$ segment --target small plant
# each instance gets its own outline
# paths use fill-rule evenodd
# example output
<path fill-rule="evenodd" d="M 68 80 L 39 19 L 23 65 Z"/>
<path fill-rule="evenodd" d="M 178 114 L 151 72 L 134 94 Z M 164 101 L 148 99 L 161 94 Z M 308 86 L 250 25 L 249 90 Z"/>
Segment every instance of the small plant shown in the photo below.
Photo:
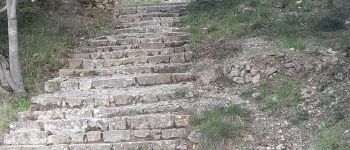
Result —
<path fill-rule="evenodd" d="M 203 116 L 197 117 L 193 117 L 191 120 L 191 125 L 198 126 L 202 135 L 202 140 L 200 144 L 202 149 L 206 149 L 215 148 L 221 144 L 225 139 L 230 138 L 236 138 L 241 136 L 244 129 L 244 118 L 248 117 L 249 114 L 248 111 L 236 105 L 232 105 L 227 108 L 220 108 L 218 107 L 204 113 Z"/>
<path fill-rule="evenodd" d="M 10 103 L 12 108 L 17 109 L 22 112 L 25 111 L 26 111 L 30 108 L 31 104 L 31 102 L 29 98 L 27 97 L 15 97 L 11 99 Z"/>
<path fill-rule="evenodd" d="M 343 121 L 343 122 L 330 126 L 320 125 L 320 132 L 316 138 L 315 137 L 314 145 L 314 149 L 323 150 L 345 150 L 350 149 L 350 144 L 348 143 L 349 139 L 349 137 L 345 135 L 344 134 L 345 131 L 348 130 L 349 126 L 349 122 L 347 121 Z"/>
<path fill-rule="evenodd" d="M 10 123 L 16 120 L 16 116 L 18 112 L 21 112 L 26 111 L 30 108 L 31 104 L 31 101 L 26 97 L 14 97 L 10 99 L 10 103 L 0 102 L 0 134 L 2 134 L 8 127 Z M 6 96 L 1 96 L 1 99 L 7 99 Z"/>
<path fill-rule="evenodd" d="M 179 99 L 186 97 L 187 92 L 188 94 L 188 89 L 186 88 L 179 88 L 175 90 L 175 97 Z"/>
<path fill-rule="evenodd" d="M 302 110 L 296 110 L 296 111 L 292 120 L 293 125 L 294 124 L 298 124 L 302 123 L 302 122 L 307 120 L 309 119 L 309 115 L 308 111 Z"/>
<path fill-rule="evenodd" d="M 327 16 L 329 15 L 325 16 L 316 21 L 315 26 L 314 25 L 315 30 L 323 31 L 327 32 L 331 32 L 340 30 L 345 28 L 345 23 L 344 19 L 339 18 L 335 16 Z"/>
<path fill-rule="evenodd" d="M 267 80 L 260 84 L 257 88 L 257 92 L 261 93 L 261 94 L 257 100 L 260 104 L 262 104 L 263 108 L 267 109 L 274 113 L 274 114 L 279 112 L 283 107 L 288 107 L 288 108 L 296 106 L 300 101 L 299 90 L 298 82 L 294 79 L 290 77 L 282 75 L 281 76 L 277 76 L 274 80 Z"/>

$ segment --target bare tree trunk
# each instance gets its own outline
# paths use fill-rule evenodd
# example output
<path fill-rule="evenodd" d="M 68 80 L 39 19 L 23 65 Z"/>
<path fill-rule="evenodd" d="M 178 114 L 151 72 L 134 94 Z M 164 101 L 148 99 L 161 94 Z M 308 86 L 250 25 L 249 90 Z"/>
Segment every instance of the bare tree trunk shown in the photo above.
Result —
<path fill-rule="evenodd" d="M 16 94 L 22 96 L 26 95 L 26 91 L 24 90 L 24 86 L 21 73 L 19 58 L 18 38 L 17 27 L 17 9 L 16 11 L 17 4 L 17 0 L 6 0 L 7 9 L 8 23 L 9 44 L 9 67 L 10 73 L 15 84 L 18 89 L 13 89 Z"/>

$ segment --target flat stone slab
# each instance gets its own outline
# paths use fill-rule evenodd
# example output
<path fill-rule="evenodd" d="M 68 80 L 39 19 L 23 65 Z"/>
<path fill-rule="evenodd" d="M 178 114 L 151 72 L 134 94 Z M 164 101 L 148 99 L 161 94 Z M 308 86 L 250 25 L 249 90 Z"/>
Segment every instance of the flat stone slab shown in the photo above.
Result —
<path fill-rule="evenodd" d="M 0 146 L 0 150 L 140 150 L 138 149 L 147 150 L 177 150 L 177 146 L 183 145 L 184 141 L 182 140 L 161 140 L 157 141 L 146 141 L 130 142 L 108 143 L 99 143 L 77 144 L 63 144 L 47 146 L 41 145 L 16 145 Z"/>
<path fill-rule="evenodd" d="M 88 77 L 62 78 L 58 78 L 50 80 L 45 83 L 45 89 L 58 89 L 63 91 L 80 90 L 100 89 L 103 88 L 124 88 L 134 86 L 148 86 L 164 84 L 173 84 L 192 81 L 194 80 L 194 75 L 191 73 L 155 73 L 153 74 L 144 74 L 122 75 L 116 75 L 109 77 L 108 76 L 102 77 L 96 76 L 98 77 Z M 51 90 L 47 92 L 52 92 Z"/>
<path fill-rule="evenodd" d="M 106 107 L 121 106 L 139 103 L 143 102 L 144 103 L 154 102 L 161 101 L 170 100 L 176 97 L 176 90 L 181 89 L 186 89 L 192 92 L 193 85 L 189 83 L 187 84 L 173 84 L 167 85 L 167 84 L 151 86 L 143 87 L 114 88 L 108 89 L 95 89 L 76 91 L 63 91 L 52 94 L 45 94 L 37 96 L 32 98 L 32 110 L 46 110 L 54 108 L 81 108 L 86 107 L 91 108 L 104 106 Z"/>

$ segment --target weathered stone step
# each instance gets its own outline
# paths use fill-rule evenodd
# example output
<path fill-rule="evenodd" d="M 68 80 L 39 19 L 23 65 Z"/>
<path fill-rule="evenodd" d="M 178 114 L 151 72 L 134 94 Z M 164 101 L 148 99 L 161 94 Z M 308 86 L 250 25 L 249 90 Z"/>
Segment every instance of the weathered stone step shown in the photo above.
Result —
<path fill-rule="evenodd" d="M 188 4 L 188 3 L 171 3 L 167 4 L 157 4 L 141 5 L 137 5 L 131 6 L 133 5 L 128 6 L 123 9 L 121 9 L 120 13 L 123 14 L 133 14 L 143 12 L 165 12 L 172 13 L 183 12 Z"/>
<path fill-rule="evenodd" d="M 176 22 L 184 19 L 184 17 L 182 16 L 180 17 L 144 17 L 128 18 L 121 18 L 117 20 L 116 21 L 116 22 L 123 23 L 139 22 L 148 21 L 158 21 L 165 22 L 163 21 L 170 22 L 168 21 Z"/>
<path fill-rule="evenodd" d="M 118 19 L 128 18 L 126 19 L 135 18 L 140 18 L 157 17 L 180 17 L 184 15 L 184 13 L 182 12 L 138 12 L 140 13 L 132 14 L 123 14 L 118 16 Z"/>
<path fill-rule="evenodd" d="M 143 130 L 162 129 L 181 128 L 185 127 L 189 125 L 190 119 L 190 115 L 180 115 L 174 114 L 167 113 L 163 114 L 152 114 L 129 116 L 109 118 L 91 118 L 85 117 L 73 119 L 46 120 L 26 121 L 20 122 L 22 121 L 15 122 L 10 125 L 10 135 L 17 135 L 13 133 L 27 133 L 31 132 L 45 136 L 45 132 L 50 132 L 47 134 L 54 134 L 58 135 L 62 133 L 85 133 L 91 131 L 99 131 L 124 130 Z M 85 113 L 91 113 L 90 111 Z M 33 144 L 32 142 L 27 144 Z"/>
<path fill-rule="evenodd" d="M 169 47 L 171 48 L 155 49 L 129 49 L 116 51 L 106 52 L 103 51 L 99 52 L 78 53 L 72 55 L 71 57 L 74 59 L 112 59 L 127 58 L 145 56 L 149 56 L 164 55 L 168 55 L 176 53 L 187 52 L 185 51 L 190 51 L 190 48 L 188 47 L 179 48 Z"/>
<path fill-rule="evenodd" d="M 153 26 L 144 26 L 142 27 L 135 27 L 120 29 L 114 30 L 112 31 L 116 34 L 136 33 L 160 33 L 177 32 L 185 32 L 186 30 L 186 28 L 184 27 L 171 27 Z"/>
<path fill-rule="evenodd" d="M 58 78 L 50 80 L 45 83 L 45 89 L 53 89 L 57 88 L 64 91 L 75 90 L 84 90 L 106 88 L 124 88 L 134 86 L 148 86 L 164 84 L 173 84 L 192 81 L 195 79 L 192 73 L 163 73 L 159 74 L 143 74 L 123 75 L 119 75 L 108 77 L 109 76 L 99 77 L 80 77 L 61 79 L 63 78 Z"/>
<path fill-rule="evenodd" d="M 183 99 L 167 101 L 159 101 L 144 103 L 138 103 L 133 105 L 114 107 L 104 107 L 106 106 L 95 108 L 60 108 L 51 110 L 43 111 L 38 111 L 22 112 L 18 114 L 18 120 L 21 121 L 49 120 L 68 119 L 91 118 L 91 117 L 100 118 L 108 118 L 135 115 L 159 113 L 174 113 L 181 114 L 191 112 L 192 106 L 197 105 L 201 102 L 200 101 Z M 180 90 L 184 90 L 183 93 L 179 93 L 177 96 L 180 98 L 185 97 L 191 97 L 194 93 L 185 89 L 178 89 Z"/>
<path fill-rule="evenodd" d="M 167 140 L 147 141 L 129 142 L 107 143 L 97 143 L 77 144 L 73 144 L 67 145 L 69 144 L 49 145 L 14 145 L 0 146 L 0 150 L 182 150 L 187 149 L 187 146 L 185 145 L 183 140 L 176 139 L 174 140 Z"/>
<path fill-rule="evenodd" d="M 127 38 L 155 38 L 164 37 L 173 36 L 177 36 L 190 35 L 186 32 L 166 32 L 164 33 L 132 33 L 120 34 L 112 36 L 112 38 L 118 39 Z"/>
<path fill-rule="evenodd" d="M 176 21 L 170 20 L 160 20 L 156 21 L 150 20 L 152 21 L 147 21 L 131 22 L 120 22 L 115 25 L 116 28 L 119 29 L 123 28 L 138 27 L 154 25 L 161 26 L 174 27 Z"/>
<path fill-rule="evenodd" d="M 189 41 L 190 35 L 188 34 L 183 34 L 185 35 L 168 36 L 164 37 L 148 38 L 143 38 L 145 37 L 139 38 L 115 38 L 111 36 L 110 37 L 100 38 L 98 39 L 90 40 L 89 44 L 94 47 L 101 46 L 107 46 L 126 45 L 132 45 L 140 43 L 169 43 L 179 41 Z"/>
<path fill-rule="evenodd" d="M 149 103 L 163 101 L 171 100 L 177 97 L 177 90 L 181 89 L 185 89 L 189 92 L 193 91 L 193 84 L 175 84 L 167 85 L 162 85 L 150 86 L 139 88 L 141 87 L 131 87 L 124 89 L 94 89 L 83 91 L 63 91 L 52 94 L 43 94 L 32 98 L 32 105 L 31 110 L 48 110 L 56 108 L 82 108 L 87 107 L 91 108 L 102 107 L 112 107 L 129 105 L 139 103 Z M 185 95 L 185 98 L 190 98 L 192 95 Z"/>
<path fill-rule="evenodd" d="M 91 131 L 87 128 L 85 132 L 72 132 L 69 130 L 61 132 L 40 131 L 20 132 L 16 132 L 5 135 L 4 142 L 7 145 L 37 145 L 68 144 L 98 143 L 102 142 L 106 143 L 121 142 L 132 142 L 150 140 L 158 140 L 181 139 L 185 135 L 186 131 L 184 128 L 164 129 L 144 129 L 134 130 L 130 129 L 116 130 L 108 130 L 100 131 L 103 129 L 96 129 Z M 112 127 L 116 125 L 108 125 L 108 127 Z M 67 125 L 58 125 L 64 127 Z M 43 122 L 44 127 L 46 122 Z M 114 123 L 122 123 L 120 122 L 113 122 Z M 53 125 L 49 123 L 51 127 Z M 70 122 L 62 121 L 68 123 Z M 168 121 L 164 123 L 169 123 Z M 111 124 L 111 122 L 107 122 Z"/>
<path fill-rule="evenodd" d="M 184 63 L 189 62 L 192 58 L 192 52 L 182 52 L 180 53 L 176 53 L 169 55 L 144 56 L 136 57 L 124 58 L 116 59 L 110 58 L 112 59 L 69 59 L 68 62 L 68 67 L 71 69 L 91 69 L 107 67 L 119 66 L 130 65 L 137 66 L 135 65 L 152 64 L 165 64 Z"/>
<path fill-rule="evenodd" d="M 176 63 L 174 64 L 158 64 L 156 65 L 152 64 L 137 66 L 123 66 L 107 67 L 96 69 L 60 69 L 59 72 L 59 76 L 62 77 L 73 77 L 94 76 L 106 76 L 118 74 L 132 74 L 153 73 L 183 73 L 188 72 L 190 71 L 192 67 L 192 63 Z"/>

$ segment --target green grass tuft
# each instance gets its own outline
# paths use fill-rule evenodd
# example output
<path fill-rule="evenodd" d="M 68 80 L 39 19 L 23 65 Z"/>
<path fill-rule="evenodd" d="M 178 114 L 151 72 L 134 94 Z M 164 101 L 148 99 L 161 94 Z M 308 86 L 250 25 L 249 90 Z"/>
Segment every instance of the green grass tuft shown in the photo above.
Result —
<path fill-rule="evenodd" d="M 16 120 L 17 113 L 26 111 L 30 108 L 31 104 L 31 101 L 26 97 L 14 97 L 10 99 L 9 103 L 4 102 L 6 101 L 0 102 L 0 134 L 3 134 L 8 128 L 10 123 Z M 3 95 L 1 95 L 1 99 L 3 100 L 8 99 L 8 97 Z"/>
<path fill-rule="evenodd" d="M 271 110 L 272 113 L 277 113 L 285 107 L 294 107 L 298 104 L 300 103 L 300 98 L 299 93 L 300 93 L 298 81 L 292 78 L 287 76 L 282 75 L 277 77 L 272 80 L 267 80 L 260 84 L 258 87 L 256 92 L 261 93 L 261 94 L 258 99 L 258 102 L 266 109 Z"/>
<path fill-rule="evenodd" d="M 244 121 L 249 115 L 248 111 L 244 109 L 237 105 L 232 105 L 227 108 L 220 108 L 218 107 L 204 113 L 203 116 L 197 117 L 193 117 L 191 120 L 191 125 L 198 126 L 202 135 L 202 140 L 200 144 L 203 149 L 214 148 L 221 144 L 223 140 L 230 138 L 237 138 L 241 136 L 244 131 L 245 126 L 244 125 Z"/>

